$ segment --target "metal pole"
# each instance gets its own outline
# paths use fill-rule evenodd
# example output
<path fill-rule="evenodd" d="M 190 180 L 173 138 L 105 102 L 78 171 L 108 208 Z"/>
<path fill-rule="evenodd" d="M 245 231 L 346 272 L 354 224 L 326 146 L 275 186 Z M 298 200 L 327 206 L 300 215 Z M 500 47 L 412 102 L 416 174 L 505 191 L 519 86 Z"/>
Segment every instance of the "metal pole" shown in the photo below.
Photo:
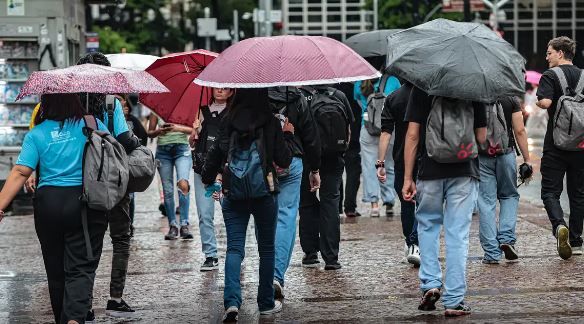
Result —
<path fill-rule="evenodd" d="M 233 21 L 234 27 L 233 25 L 234 34 L 233 38 L 232 43 L 237 43 L 239 40 L 239 19 L 238 10 L 233 10 Z"/>
<path fill-rule="evenodd" d="M 258 24 L 259 18 L 259 12 L 258 8 L 254 8 L 253 11 L 254 32 L 254 37 L 256 37 L 260 36 L 259 33 L 259 22 Z"/>
<path fill-rule="evenodd" d="M 208 35 L 206 38 L 205 36 L 205 48 L 206 50 L 210 50 L 211 48 L 211 39 Z M 205 7 L 204 10 L 204 17 L 206 18 L 210 18 L 210 9 L 209 7 Z"/>
<path fill-rule="evenodd" d="M 493 4 L 492 11 L 494 18 L 494 22 L 493 29 L 494 31 L 498 31 L 498 0 L 493 0 Z"/>
<path fill-rule="evenodd" d="M 518 7 L 518 1 L 514 1 L 513 6 L 514 6 L 513 10 L 514 10 L 513 16 L 514 22 L 514 44 L 516 49 L 519 49 L 518 44 L 519 46 L 519 29 L 518 31 L 519 26 Z"/>
<path fill-rule="evenodd" d="M 463 9 L 464 7 L 464 21 L 466 22 L 470 22 L 472 18 L 471 17 L 471 7 L 470 0 L 464 0 L 464 4 Z"/>
<path fill-rule="evenodd" d="M 272 4 L 272 0 L 265 0 L 265 28 L 266 36 L 272 36 L 272 23 L 271 18 Z"/>
<path fill-rule="evenodd" d="M 378 30 L 379 23 L 378 21 L 379 17 L 378 6 L 378 0 L 373 0 L 373 30 Z"/>

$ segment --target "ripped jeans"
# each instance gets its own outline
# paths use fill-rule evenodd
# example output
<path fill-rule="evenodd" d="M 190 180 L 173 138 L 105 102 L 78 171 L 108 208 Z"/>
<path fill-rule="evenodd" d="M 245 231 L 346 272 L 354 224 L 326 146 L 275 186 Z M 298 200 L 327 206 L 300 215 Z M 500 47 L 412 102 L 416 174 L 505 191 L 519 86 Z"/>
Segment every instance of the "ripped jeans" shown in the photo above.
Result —
<path fill-rule="evenodd" d="M 159 172 L 161 177 L 164 196 L 164 202 L 166 213 L 170 226 L 178 226 L 176 219 L 176 214 L 174 196 L 174 190 L 175 186 L 173 168 L 176 169 L 176 178 L 179 200 L 180 226 L 185 226 L 189 225 L 190 183 L 189 185 L 190 172 L 192 168 L 191 150 L 188 144 L 169 144 L 165 145 L 158 145 L 156 153 L 156 158 L 159 162 Z"/>

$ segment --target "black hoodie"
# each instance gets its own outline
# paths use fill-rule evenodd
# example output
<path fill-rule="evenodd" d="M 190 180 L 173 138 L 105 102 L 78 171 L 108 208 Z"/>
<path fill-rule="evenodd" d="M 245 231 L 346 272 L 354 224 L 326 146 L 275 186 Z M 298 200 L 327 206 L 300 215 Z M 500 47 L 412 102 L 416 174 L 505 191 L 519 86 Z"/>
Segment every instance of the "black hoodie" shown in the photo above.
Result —
<path fill-rule="evenodd" d="M 306 100 L 297 88 L 293 87 L 275 87 L 268 90 L 271 108 L 273 113 L 278 113 L 284 108 L 284 114 L 295 129 L 294 138 L 288 141 L 289 146 L 293 156 L 303 158 L 311 170 L 319 170 L 321 162 L 321 144 L 317 125 L 313 118 Z"/>
<path fill-rule="evenodd" d="M 201 175 L 203 184 L 211 185 L 215 180 L 217 173 L 222 172 L 225 165 L 230 147 L 230 139 L 233 132 L 240 134 L 240 139 L 245 138 L 247 134 L 255 134 L 260 127 L 263 131 L 265 147 L 265 154 L 261 154 L 266 174 L 271 171 L 275 176 L 274 163 L 283 168 L 287 168 L 291 162 L 292 156 L 285 139 L 293 139 L 293 133 L 283 133 L 281 128 L 280 121 L 272 114 L 269 106 L 267 89 L 237 89 L 233 103 L 220 125 L 218 139 L 208 151 Z M 229 190 L 228 183 L 224 181 L 224 187 Z"/>

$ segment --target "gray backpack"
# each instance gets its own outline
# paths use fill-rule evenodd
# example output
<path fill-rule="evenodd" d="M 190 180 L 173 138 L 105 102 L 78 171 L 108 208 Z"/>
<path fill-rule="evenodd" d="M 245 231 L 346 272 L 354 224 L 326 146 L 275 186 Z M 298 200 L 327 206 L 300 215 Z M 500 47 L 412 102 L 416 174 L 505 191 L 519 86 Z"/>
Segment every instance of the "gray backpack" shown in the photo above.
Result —
<path fill-rule="evenodd" d="M 432 107 L 427 122 L 425 143 L 428 156 L 437 162 L 442 163 L 458 163 L 468 161 L 477 157 L 478 153 L 474 130 L 474 110 L 471 102 L 461 100 L 442 97 L 435 97 L 432 103 Z"/>
<path fill-rule="evenodd" d="M 388 78 L 388 76 L 384 74 L 384 75 L 380 81 L 378 86 L 373 93 L 368 96 L 367 101 L 367 120 L 364 121 L 364 126 L 368 133 L 372 136 L 381 136 L 381 117 L 386 97 L 384 91 Z"/>
<path fill-rule="evenodd" d="M 563 93 L 558 101 L 555 114 L 549 122 L 553 122 L 553 136 L 555 146 L 560 149 L 570 151 L 584 151 L 584 96 L 582 93 L 584 89 L 584 71 L 581 73 L 580 78 L 575 90 L 575 95 L 573 96 L 567 91 L 568 85 L 565 75 L 561 68 L 556 67 L 552 69 L 558 77 Z"/>
<path fill-rule="evenodd" d="M 485 105 L 487 113 L 487 140 L 484 145 L 479 145 L 480 153 L 486 155 L 493 157 L 499 155 L 510 153 L 509 140 L 509 135 L 502 104 L 497 101 L 497 103 Z"/>
<path fill-rule="evenodd" d="M 88 115 L 84 117 L 85 125 L 84 132 L 87 137 L 87 141 L 85 145 L 83 157 L 83 193 L 82 200 L 86 202 L 88 208 L 101 211 L 109 211 L 120 202 L 126 193 L 129 179 L 128 160 L 125 150 L 122 145 L 118 142 L 107 132 L 99 131 L 97 125 L 97 121 L 94 116 Z"/>

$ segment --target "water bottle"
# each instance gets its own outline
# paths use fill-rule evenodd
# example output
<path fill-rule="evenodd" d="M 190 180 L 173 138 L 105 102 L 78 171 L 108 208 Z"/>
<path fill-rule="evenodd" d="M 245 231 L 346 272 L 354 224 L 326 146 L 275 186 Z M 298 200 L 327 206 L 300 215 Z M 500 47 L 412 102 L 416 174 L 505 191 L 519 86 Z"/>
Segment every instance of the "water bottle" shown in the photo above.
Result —
<path fill-rule="evenodd" d="M 209 198 L 212 197 L 213 193 L 221 191 L 222 187 L 222 186 L 220 182 L 216 182 L 212 185 L 207 187 L 205 195 L 205 197 Z"/>

